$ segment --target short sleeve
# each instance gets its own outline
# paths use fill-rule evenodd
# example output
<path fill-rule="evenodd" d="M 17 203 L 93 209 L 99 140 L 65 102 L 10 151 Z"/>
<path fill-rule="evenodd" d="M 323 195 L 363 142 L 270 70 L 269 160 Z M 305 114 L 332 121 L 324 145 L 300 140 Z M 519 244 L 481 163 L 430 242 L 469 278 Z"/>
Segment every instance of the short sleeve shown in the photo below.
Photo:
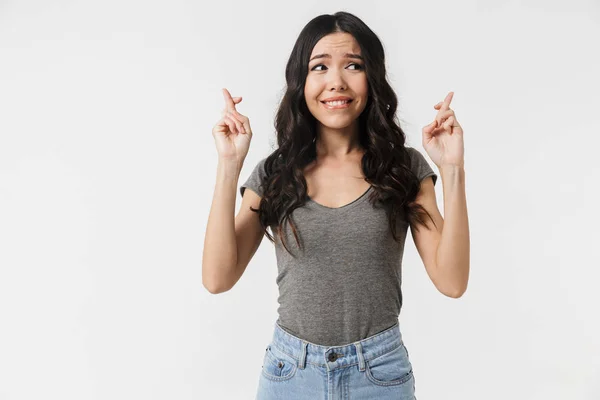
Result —
<path fill-rule="evenodd" d="M 262 180 L 266 175 L 264 167 L 266 159 L 266 157 L 257 163 L 247 179 L 240 187 L 240 194 L 243 198 L 245 188 L 250 188 L 261 197 L 263 196 Z"/>
<path fill-rule="evenodd" d="M 411 161 L 411 169 L 415 174 L 418 178 L 420 182 L 427 177 L 432 176 L 433 182 L 435 186 L 438 176 L 433 170 L 421 152 L 411 147 L 406 147 L 406 148 L 410 155 Z"/>

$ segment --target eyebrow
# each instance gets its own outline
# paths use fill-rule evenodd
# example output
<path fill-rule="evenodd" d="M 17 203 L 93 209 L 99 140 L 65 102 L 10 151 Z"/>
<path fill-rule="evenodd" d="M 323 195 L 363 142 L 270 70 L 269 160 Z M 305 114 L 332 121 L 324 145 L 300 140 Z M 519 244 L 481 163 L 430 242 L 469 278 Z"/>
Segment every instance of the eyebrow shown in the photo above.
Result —
<path fill-rule="evenodd" d="M 364 61 L 364 58 L 359 54 L 350 53 L 346 53 L 345 55 L 344 53 L 344 58 L 350 58 L 359 59 Z M 322 58 L 331 58 L 333 57 L 329 54 L 323 53 L 322 54 L 318 54 L 312 57 L 309 61 L 309 62 L 315 59 Z"/>

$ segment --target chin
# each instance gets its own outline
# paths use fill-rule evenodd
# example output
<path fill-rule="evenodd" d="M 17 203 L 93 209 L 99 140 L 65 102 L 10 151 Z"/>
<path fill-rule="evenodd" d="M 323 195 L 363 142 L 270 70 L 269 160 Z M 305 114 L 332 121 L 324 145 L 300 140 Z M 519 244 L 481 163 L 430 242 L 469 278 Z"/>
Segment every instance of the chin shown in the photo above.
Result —
<path fill-rule="evenodd" d="M 325 127 L 331 129 L 342 129 L 350 127 L 355 120 L 351 120 L 353 121 L 345 122 L 346 121 L 337 123 L 328 121 L 324 122 L 322 121 L 318 121 Z"/>

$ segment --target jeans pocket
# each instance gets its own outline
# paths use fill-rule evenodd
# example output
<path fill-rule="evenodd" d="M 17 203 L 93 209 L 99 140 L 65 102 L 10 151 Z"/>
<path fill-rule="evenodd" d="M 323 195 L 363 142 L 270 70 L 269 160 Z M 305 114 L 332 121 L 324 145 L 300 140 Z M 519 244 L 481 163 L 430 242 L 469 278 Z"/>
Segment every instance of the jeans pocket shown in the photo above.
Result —
<path fill-rule="evenodd" d="M 297 368 L 297 364 L 294 358 L 282 352 L 270 344 L 266 349 L 264 358 L 263 360 L 262 373 L 265 378 L 275 381 L 284 381 L 290 379 L 295 375 Z"/>
<path fill-rule="evenodd" d="M 383 386 L 400 385 L 409 381 L 413 376 L 412 366 L 409 360 L 407 350 L 402 342 L 401 345 L 387 353 L 370 360 L 366 362 L 366 376 L 372 383 Z"/>

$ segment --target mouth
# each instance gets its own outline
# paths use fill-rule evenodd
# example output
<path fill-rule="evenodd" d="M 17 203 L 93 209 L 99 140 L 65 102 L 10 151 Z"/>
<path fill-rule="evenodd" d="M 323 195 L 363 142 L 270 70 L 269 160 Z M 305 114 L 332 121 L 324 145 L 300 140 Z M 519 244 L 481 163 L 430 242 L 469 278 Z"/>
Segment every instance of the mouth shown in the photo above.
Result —
<path fill-rule="evenodd" d="M 328 109 L 332 110 L 337 109 L 341 109 L 348 108 L 350 103 L 354 100 L 351 99 L 349 100 L 345 100 L 331 101 L 327 102 L 321 101 L 321 102 L 327 110 Z"/>

